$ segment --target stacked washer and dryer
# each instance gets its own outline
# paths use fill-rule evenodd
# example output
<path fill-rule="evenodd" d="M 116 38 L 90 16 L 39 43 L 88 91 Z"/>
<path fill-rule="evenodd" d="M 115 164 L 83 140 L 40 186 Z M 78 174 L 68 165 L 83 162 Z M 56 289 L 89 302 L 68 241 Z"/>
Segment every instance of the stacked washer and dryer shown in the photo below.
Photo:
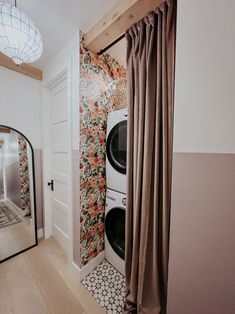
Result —
<path fill-rule="evenodd" d="M 126 200 L 126 185 L 127 187 L 126 168 L 127 142 L 127 109 L 123 109 L 111 112 L 108 117 L 107 124 L 107 133 L 106 148 L 107 152 L 106 161 L 106 170 L 107 188 L 106 197 L 105 220 L 105 251 L 106 259 L 120 272 L 124 275 L 125 273 L 125 222 Z"/>

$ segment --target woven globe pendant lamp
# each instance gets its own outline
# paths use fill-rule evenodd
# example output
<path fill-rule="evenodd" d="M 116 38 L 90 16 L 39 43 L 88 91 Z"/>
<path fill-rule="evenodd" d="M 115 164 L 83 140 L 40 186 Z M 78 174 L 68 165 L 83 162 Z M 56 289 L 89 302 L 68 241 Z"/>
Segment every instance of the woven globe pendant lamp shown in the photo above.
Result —
<path fill-rule="evenodd" d="M 41 34 L 30 18 L 24 13 L 15 6 L 7 3 L 0 2 L 0 52 L 1 52 L 9 57 L 18 65 L 25 63 L 29 63 L 33 62 L 37 60 L 41 57 L 43 50 L 43 46 Z"/>

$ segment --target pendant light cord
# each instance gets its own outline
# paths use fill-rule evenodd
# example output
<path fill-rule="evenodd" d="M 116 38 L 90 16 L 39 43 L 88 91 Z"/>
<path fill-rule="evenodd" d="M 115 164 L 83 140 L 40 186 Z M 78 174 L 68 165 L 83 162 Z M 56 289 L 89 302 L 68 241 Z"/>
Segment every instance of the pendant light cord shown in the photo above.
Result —
<path fill-rule="evenodd" d="M 17 0 L 15 0 L 15 7 L 17 7 Z"/>

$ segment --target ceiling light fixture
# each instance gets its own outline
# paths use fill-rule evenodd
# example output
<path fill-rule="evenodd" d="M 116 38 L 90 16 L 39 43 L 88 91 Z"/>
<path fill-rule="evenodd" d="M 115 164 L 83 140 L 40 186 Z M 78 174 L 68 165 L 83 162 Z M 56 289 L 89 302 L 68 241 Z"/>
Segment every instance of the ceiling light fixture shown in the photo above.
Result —
<path fill-rule="evenodd" d="M 0 52 L 1 52 L 9 57 L 18 65 L 25 63 L 29 63 L 33 62 L 37 60 L 41 57 L 43 49 L 42 39 L 41 35 L 39 31 L 30 18 L 24 13 L 16 7 L 16 0 L 15 1 L 15 6 L 5 3 L 0 2 Z"/>

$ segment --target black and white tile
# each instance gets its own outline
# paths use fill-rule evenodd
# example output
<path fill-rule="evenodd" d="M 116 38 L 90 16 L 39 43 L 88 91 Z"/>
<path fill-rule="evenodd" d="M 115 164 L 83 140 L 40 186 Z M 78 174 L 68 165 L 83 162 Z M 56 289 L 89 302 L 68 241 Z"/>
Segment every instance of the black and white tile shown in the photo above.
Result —
<path fill-rule="evenodd" d="M 124 276 L 120 273 L 105 259 L 101 264 L 88 275 L 82 282 L 97 301 L 106 311 L 109 314 L 115 314 L 122 313 L 124 304 L 125 292 L 125 280 Z"/>

